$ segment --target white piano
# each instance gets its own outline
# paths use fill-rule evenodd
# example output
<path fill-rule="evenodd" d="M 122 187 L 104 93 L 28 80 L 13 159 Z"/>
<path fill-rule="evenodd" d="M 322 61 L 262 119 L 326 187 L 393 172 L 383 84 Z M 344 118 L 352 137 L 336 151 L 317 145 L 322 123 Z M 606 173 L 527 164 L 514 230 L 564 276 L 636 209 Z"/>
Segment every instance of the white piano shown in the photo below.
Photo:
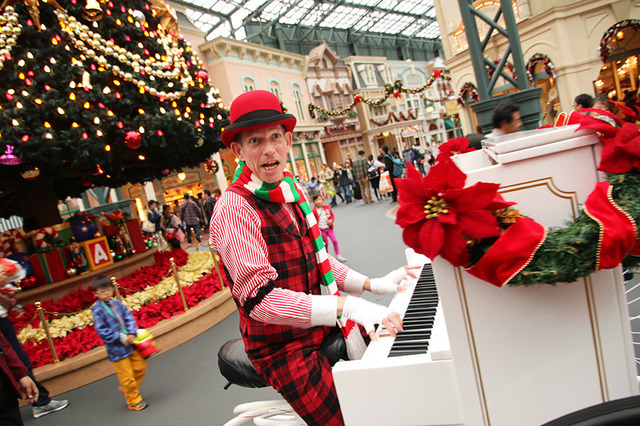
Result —
<path fill-rule="evenodd" d="M 639 394 L 621 269 L 604 270 L 569 284 L 497 288 L 470 275 L 438 257 L 432 262 L 408 250 L 408 263 L 425 263 L 428 270 L 432 265 L 439 298 L 427 347 L 419 336 L 414 348 L 411 343 L 397 343 L 382 330 L 380 341 L 369 346 L 362 360 L 337 363 L 332 370 L 346 425 L 538 425 L 591 405 Z M 501 191 L 505 199 L 517 202 L 518 209 L 545 226 L 562 226 L 578 213 L 580 205 L 602 177 L 596 170 L 601 145 L 595 136 L 568 127 L 536 130 L 489 140 L 484 150 L 458 156 L 455 160 L 468 177 L 466 186 L 478 181 L 501 183 Z M 397 294 L 390 305 L 403 314 L 408 307 L 417 280 L 412 280 L 409 291 Z M 421 353 L 403 355 L 400 351 L 421 350 Z"/>

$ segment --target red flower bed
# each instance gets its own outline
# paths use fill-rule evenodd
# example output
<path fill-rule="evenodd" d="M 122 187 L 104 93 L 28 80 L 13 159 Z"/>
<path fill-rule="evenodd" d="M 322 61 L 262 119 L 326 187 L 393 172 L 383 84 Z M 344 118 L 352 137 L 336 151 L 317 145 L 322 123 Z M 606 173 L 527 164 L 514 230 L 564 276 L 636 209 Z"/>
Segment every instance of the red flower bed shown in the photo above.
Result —
<path fill-rule="evenodd" d="M 143 267 L 124 277 L 118 281 L 124 295 L 143 290 L 146 286 L 158 284 L 167 274 L 170 267 L 169 258 L 173 257 L 176 265 L 181 266 L 186 265 L 188 258 L 187 253 L 180 249 L 170 252 L 156 252 L 156 265 Z M 92 325 L 71 331 L 66 337 L 52 339 L 59 359 L 69 358 L 78 354 L 83 353 L 103 344 Z M 179 293 L 159 301 L 155 301 L 143 306 L 137 311 L 132 311 L 140 328 L 150 328 L 162 320 L 184 312 L 183 305 Z M 55 313 L 66 314 L 74 313 L 89 308 L 95 301 L 95 297 L 90 290 L 82 290 L 80 288 L 55 302 L 43 302 L 42 305 L 47 313 L 47 317 L 51 318 Z M 204 275 L 201 279 L 189 286 L 183 288 L 188 307 L 192 307 L 222 289 L 216 271 Z M 25 342 L 22 346 L 30 358 L 34 368 L 54 362 L 52 354 L 46 340 L 39 342 Z M 11 318 L 17 331 L 27 325 L 34 317 L 36 310 L 33 305 L 25 305 L 20 313 L 15 311 L 11 313 Z"/>

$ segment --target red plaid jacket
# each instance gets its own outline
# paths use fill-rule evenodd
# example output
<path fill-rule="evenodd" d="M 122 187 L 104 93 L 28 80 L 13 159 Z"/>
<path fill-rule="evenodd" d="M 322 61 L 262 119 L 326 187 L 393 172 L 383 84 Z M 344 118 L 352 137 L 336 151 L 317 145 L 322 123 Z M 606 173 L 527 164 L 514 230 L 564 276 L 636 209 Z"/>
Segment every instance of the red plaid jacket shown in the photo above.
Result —
<path fill-rule="evenodd" d="M 314 250 L 302 214 L 298 212 L 298 227 L 294 224 L 289 213 L 282 204 L 260 200 L 239 184 L 233 184 L 227 189 L 246 199 L 260 216 L 262 234 L 269 248 L 269 262 L 276 269 L 278 276 L 276 280 L 265 284 L 253 299 L 247 299 L 242 307 L 238 304 L 240 319 L 240 328 L 248 355 L 254 362 L 260 372 L 260 366 L 268 366 L 276 359 L 286 354 L 306 348 L 318 348 L 329 332 L 329 327 L 314 327 L 307 329 L 292 326 L 271 324 L 258 321 L 248 317 L 251 310 L 274 286 L 309 294 L 321 294 L 321 280 Z M 226 274 L 232 287 L 231 277 Z"/>

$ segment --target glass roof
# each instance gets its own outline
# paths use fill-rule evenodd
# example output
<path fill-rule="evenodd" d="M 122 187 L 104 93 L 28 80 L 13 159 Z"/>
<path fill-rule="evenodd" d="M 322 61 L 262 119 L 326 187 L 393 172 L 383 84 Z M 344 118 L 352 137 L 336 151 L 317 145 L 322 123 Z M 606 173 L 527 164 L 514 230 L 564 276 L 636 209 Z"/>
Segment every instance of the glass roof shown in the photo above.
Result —
<path fill-rule="evenodd" d="M 255 23 L 267 26 L 276 23 L 292 26 L 298 26 L 310 28 L 345 29 L 353 28 L 357 32 L 362 33 L 396 35 L 412 38 L 431 39 L 440 39 L 440 33 L 432 0 L 171 0 L 176 3 L 186 7 L 185 14 L 200 30 L 206 33 L 207 41 L 219 36 L 244 40 L 246 35 L 243 25 L 249 23 Z"/>

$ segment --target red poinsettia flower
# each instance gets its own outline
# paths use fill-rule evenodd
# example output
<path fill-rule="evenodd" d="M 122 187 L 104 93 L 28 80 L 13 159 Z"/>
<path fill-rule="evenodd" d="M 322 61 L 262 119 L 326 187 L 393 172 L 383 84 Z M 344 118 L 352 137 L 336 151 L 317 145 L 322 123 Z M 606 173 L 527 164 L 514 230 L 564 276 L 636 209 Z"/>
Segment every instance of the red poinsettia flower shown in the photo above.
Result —
<path fill-rule="evenodd" d="M 618 129 L 605 121 L 577 112 L 572 112 L 569 116 L 566 125 L 576 124 L 580 124 L 579 129 L 590 129 L 595 130 L 599 134 L 606 138 L 614 137 Z M 588 109 L 584 109 L 580 111 L 587 110 Z"/>
<path fill-rule="evenodd" d="M 460 154 L 477 150 L 473 147 L 469 147 L 469 141 L 464 137 L 457 139 L 451 139 L 444 143 L 438 147 L 440 153 L 436 159 L 437 162 L 446 157 L 450 157 L 455 154 Z"/>
<path fill-rule="evenodd" d="M 604 144 L 601 156 L 601 160 L 598 169 L 599 170 L 609 174 L 621 174 L 629 172 L 633 167 L 640 171 L 640 132 L 635 124 L 631 123 L 624 123 L 620 129 L 618 129 L 614 137 L 610 138 L 600 138 Z"/>
<path fill-rule="evenodd" d="M 432 259 L 440 255 L 455 266 L 468 266 L 467 238 L 478 239 L 499 236 L 501 231 L 496 218 L 490 211 L 508 207 L 514 203 L 506 202 L 497 192 L 499 184 L 479 182 L 468 188 L 463 188 L 467 176 L 460 171 L 450 158 L 445 156 L 435 165 L 431 167 L 428 174 L 424 177 L 409 163 L 407 170 L 407 178 L 395 180 L 398 190 L 400 207 L 397 213 L 396 223 L 403 228 L 403 240 L 408 246 Z"/>

